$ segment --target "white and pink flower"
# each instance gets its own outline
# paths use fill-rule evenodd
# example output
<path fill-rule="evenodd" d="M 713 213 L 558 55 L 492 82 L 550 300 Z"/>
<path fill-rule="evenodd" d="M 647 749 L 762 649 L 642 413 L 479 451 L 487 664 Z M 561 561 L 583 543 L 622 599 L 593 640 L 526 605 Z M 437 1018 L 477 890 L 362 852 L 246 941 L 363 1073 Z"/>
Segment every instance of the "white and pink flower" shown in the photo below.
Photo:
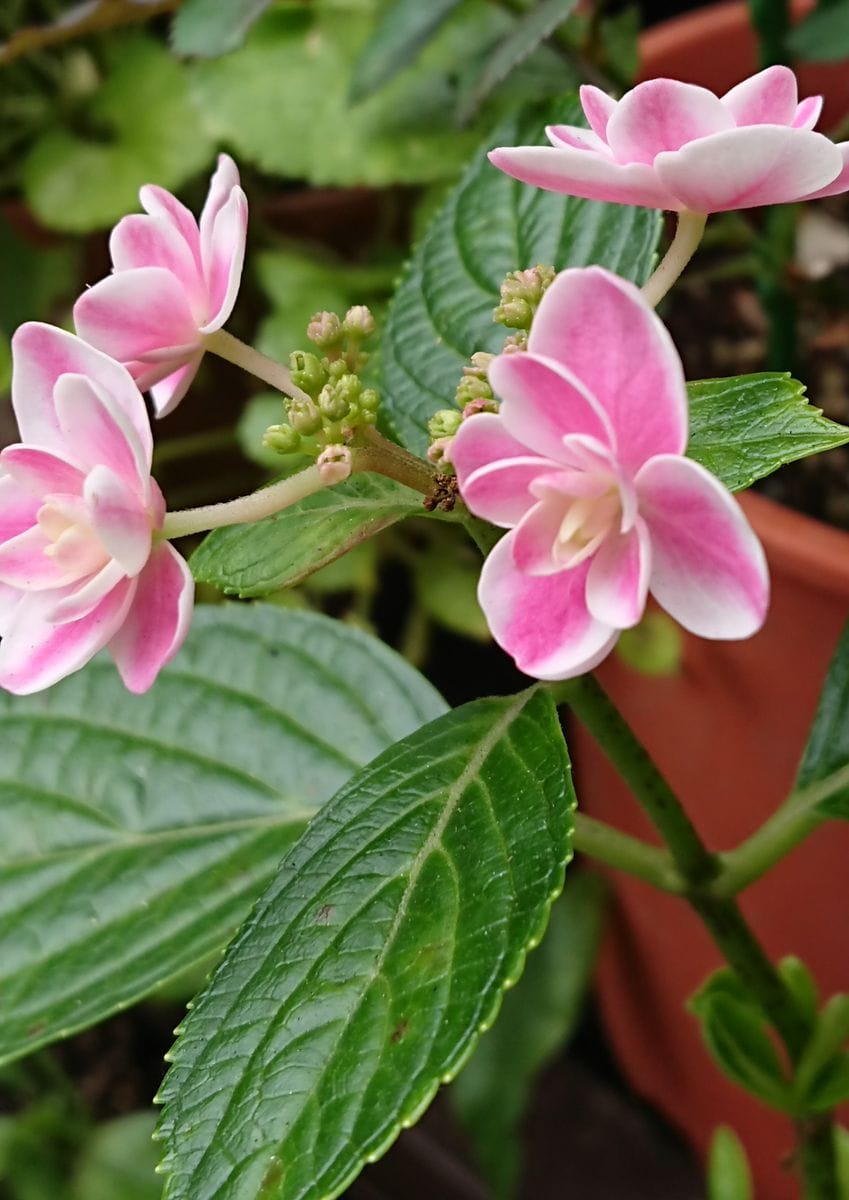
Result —
<path fill-rule="evenodd" d="M 150 388 L 158 417 L 172 411 L 190 386 L 204 353 L 204 337 L 220 329 L 231 314 L 238 291 L 244 259 L 247 224 L 247 203 L 234 162 L 226 155 L 221 155 L 199 221 L 174 195 L 152 184 L 142 187 L 139 198 L 146 213 L 127 216 L 117 224 L 109 240 L 114 273 L 86 290 L 73 309 L 77 332 L 85 340 L 124 364 L 143 391 Z"/>
<path fill-rule="evenodd" d="M 23 442 L 0 452 L 0 687 L 19 695 L 41 690 L 81 667 L 107 644 L 128 689 L 144 693 L 183 643 L 191 617 L 194 585 L 186 563 L 170 544 L 157 538 L 166 511 L 161 493 L 150 473 L 153 443 L 143 396 L 124 367 L 69 333 L 36 322 L 23 325 L 14 336 L 12 398 Z"/>
<path fill-rule="evenodd" d="M 535 186 L 584 198 L 672 210 L 705 213 L 812 199 L 849 190 L 849 141 L 837 145 L 813 130 L 821 111 L 822 97 L 809 97 L 799 102 L 795 75 L 787 67 L 772 66 L 737 85 L 720 98 L 705 88 L 662 77 L 640 83 L 617 101 L 593 85 L 581 87 L 581 101 L 590 129 L 561 125 L 548 127 L 549 146 L 498 148 L 490 153 L 491 162 L 509 175 Z"/>
<path fill-rule="evenodd" d="M 547 291 L 534 318 L 527 352 L 503 354 L 490 364 L 489 379 L 501 403 L 499 413 L 474 415 L 462 424 L 450 448 L 463 498 L 473 513 L 510 530 L 489 555 L 480 579 L 479 598 L 494 636 L 525 673 L 543 679 L 567 678 L 590 670 L 610 652 L 621 631 L 639 623 L 649 592 L 685 628 L 706 638 L 741 639 L 760 628 L 768 607 L 768 576 L 763 550 L 734 498 L 708 470 L 684 456 L 688 435 L 688 408 L 682 365 L 668 333 L 636 287 L 599 267 L 563 271 Z"/>

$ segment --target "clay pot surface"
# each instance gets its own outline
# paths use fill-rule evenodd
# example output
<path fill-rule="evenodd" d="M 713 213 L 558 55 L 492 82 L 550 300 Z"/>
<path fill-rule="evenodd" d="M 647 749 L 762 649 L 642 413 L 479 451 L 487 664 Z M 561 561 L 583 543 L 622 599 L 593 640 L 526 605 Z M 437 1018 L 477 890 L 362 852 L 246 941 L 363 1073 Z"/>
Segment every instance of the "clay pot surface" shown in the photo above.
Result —
<path fill-rule="evenodd" d="M 678 793 L 711 848 L 725 851 L 746 838 L 771 814 L 791 788 L 830 659 L 849 614 L 849 536 L 752 493 L 742 502 L 766 549 L 770 564 L 773 596 L 767 624 L 755 638 L 739 643 L 716 643 L 687 637 L 681 674 L 669 680 L 639 677 L 612 655 L 600 670 L 601 679 Z M 721 1075 L 709 1058 L 695 1020 L 684 1011 L 685 1000 L 723 960 L 686 904 L 619 873 L 613 878 L 617 903 L 597 980 L 603 1015 L 617 1055 L 635 1088 L 658 1105 L 703 1153 L 718 1123 L 734 1126 L 749 1151 L 761 1200 L 796 1200 L 800 1186 L 785 1162 L 794 1142 L 790 1121 L 769 1111 Z M 825 993 L 849 989 L 849 826 L 834 821 L 818 831 L 740 897 L 743 908 L 772 957 L 795 953 L 807 962 Z M 744 3 L 724 4 L 669 21 L 644 35 L 642 78 L 665 75 L 699 83 L 721 92 L 752 72 L 755 50 Z M 572 730 L 579 797 L 586 812 L 638 836 L 657 840 L 632 797 L 583 730 Z M 828 96 L 826 126 L 849 109 L 849 70 L 802 71 L 802 95 L 823 90 Z"/>

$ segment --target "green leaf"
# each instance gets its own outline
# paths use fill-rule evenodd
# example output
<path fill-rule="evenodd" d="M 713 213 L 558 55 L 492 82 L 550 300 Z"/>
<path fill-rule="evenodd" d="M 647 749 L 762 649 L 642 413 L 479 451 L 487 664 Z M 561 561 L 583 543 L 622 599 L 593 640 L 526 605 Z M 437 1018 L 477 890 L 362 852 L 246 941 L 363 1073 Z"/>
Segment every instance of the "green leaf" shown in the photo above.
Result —
<path fill-rule="evenodd" d="M 478 701 L 447 714 L 392 747 L 352 779 L 319 814 L 288 858 L 184 1023 L 162 1091 L 167 1200 L 330 1200 L 422 1113 L 438 1088 L 461 1068 L 481 1031 L 495 1019 L 503 990 L 519 978 L 527 948 L 539 941 L 569 855 L 574 795 L 556 710 L 546 693 L 533 689 L 518 696 Z"/>
<path fill-rule="evenodd" d="M 476 113 L 482 103 L 505 78 L 566 20 L 576 5 L 576 0 L 540 0 L 519 18 L 514 26 L 489 55 L 479 75 L 469 89 L 458 111 L 458 120 L 463 124 Z M 563 91 L 575 85 L 576 79 L 568 79 L 568 72 L 564 72 Z"/>
<path fill-rule="evenodd" d="M 355 103 L 374 93 L 415 60 L 421 49 L 462 0 L 429 0 L 424 4 L 419 0 L 392 0 L 379 17 L 376 26 L 355 64 L 350 89 L 350 100 Z"/>
<path fill-rule="evenodd" d="M 171 30 L 171 44 L 176 54 L 209 57 L 215 57 L 233 50 L 241 44 L 251 26 L 270 5 L 271 0 L 228 0 L 224 3 L 219 0 L 185 0 L 173 18 Z"/>
<path fill-rule="evenodd" d="M 487 140 L 429 228 L 413 256 L 389 310 L 381 344 L 383 412 L 401 442 L 420 454 L 428 447 L 427 420 L 435 410 L 452 406 L 455 390 L 469 356 L 477 350 L 499 351 L 506 331 L 491 321 L 502 281 L 509 271 L 542 263 L 559 268 L 597 263 L 639 283 L 646 277 L 653 261 L 660 229 L 660 214 L 641 208 L 591 202 L 528 187 L 493 169 L 485 154 L 493 145 L 532 144 L 543 141 L 546 123 L 581 123 L 580 109 L 575 98 L 511 117 Z"/>
<path fill-rule="evenodd" d="M 849 625 L 846 626 L 831 661 L 797 777 L 794 790 L 798 791 L 821 783 L 846 769 L 849 764 Z M 819 812 L 828 816 L 849 819 L 849 772 L 843 787 L 836 786 L 817 807 Z"/>
<path fill-rule="evenodd" d="M 845 444 L 849 439 L 849 428 L 828 419 L 805 398 L 804 385 L 785 374 L 763 373 L 733 378 L 698 381 L 688 385 L 690 408 L 690 437 L 687 454 L 712 471 L 732 492 L 743 489 L 789 462 Z"/>
<path fill-rule="evenodd" d="M 836 0 L 836 2 L 821 4 L 802 21 L 787 37 L 787 45 L 793 55 L 803 60 L 819 62 L 839 62 L 849 57 L 849 0 Z"/>
<path fill-rule="evenodd" d="M 108 1016 L 224 944 L 311 815 L 364 761 L 444 708 L 437 695 L 416 672 L 375 639 L 317 615 L 235 605 L 200 609 L 184 650 L 143 699 L 126 693 L 111 663 L 102 659 L 44 694 L 22 699 L 0 692 L 0 915 L 0 1035 L 0 1059 L 11 1059 Z"/>
<path fill-rule="evenodd" d="M 246 457 L 274 474 L 279 475 L 286 460 L 263 444 L 263 436 L 270 425 L 279 423 L 285 419 L 285 411 L 281 393 L 268 391 L 256 394 L 247 401 L 240 415 L 236 432 L 240 449 Z M 302 465 L 307 466 L 309 461 L 304 457 Z"/>
<path fill-rule="evenodd" d="M 248 597 L 262 596 L 300 582 L 353 547 L 407 516 L 425 516 L 421 496 L 403 485 L 380 475 L 359 473 L 339 485 L 321 491 L 272 516 L 250 525 L 225 528 L 212 532 L 192 555 L 191 566 L 196 579 L 230 594 Z"/>
<path fill-rule="evenodd" d="M 538 951 L 530 957 L 524 974 L 516 988 L 507 994 L 496 1025 L 481 1041 L 470 1060 L 452 1086 L 451 1095 L 457 1111 L 471 1139 L 480 1164 L 497 1197 L 507 1200 L 514 1195 L 521 1159 L 519 1128 L 536 1074 L 571 1037 L 579 1020 L 594 966 L 602 928 L 607 891 L 601 876 L 584 871 L 569 879 L 561 897 L 552 907 L 549 926 Z"/>
<path fill-rule="evenodd" d="M 257 340 L 258 348 L 270 356 L 285 362 L 292 351 L 307 346 L 306 327 L 313 314 L 321 309 L 344 313 L 352 301 L 351 290 L 339 282 L 339 264 L 293 248 L 287 251 L 273 251 L 260 254 L 255 261 L 261 286 L 272 301 L 272 311 L 261 323 Z M 369 297 L 362 295 L 357 297 L 358 303 L 367 303 Z"/>
<path fill-rule="evenodd" d="M 140 35 L 108 42 L 109 71 L 102 84 L 87 103 L 84 112 L 87 134 L 58 125 L 48 130 L 36 141 L 22 166 L 22 181 L 28 202 L 38 217 L 51 227 L 80 233 L 106 226 L 138 207 L 138 187 L 150 181 L 173 190 L 211 163 L 214 148 L 189 97 L 186 71 L 158 43 Z"/>
<path fill-rule="evenodd" d="M 155 1112 L 136 1112 L 106 1122 L 98 1126 L 84 1148 L 71 1183 L 69 1200 L 159 1200 L 162 1193 L 162 1180 L 156 1173 L 158 1153 L 152 1138 L 156 1122 Z"/>
<path fill-rule="evenodd" d="M 477 589 L 480 572 L 480 557 L 467 541 L 453 554 L 447 546 L 439 546 L 424 552 L 417 558 L 415 572 L 416 595 L 423 609 L 430 618 L 452 632 L 484 642 L 492 639 L 488 625 L 477 598 Z"/>
<path fill-rule="evenodd" d="M 821 1111 L 840 1103 L 849 1096 L 849 1056 L 842 1051 L 849 1036 L 849 995 L 837 994 L 831 997 L 816 1018 L 811 1036 L 798 1063 L 794 1078 L 794 1089 L 800 1111 L 809 1112 Z"/>
<path fill-rule="evenodd" d="M 708 1200 L 754 1200 L 753 1182 L 745 1150 L 735 1132 L 727 1126 L 720 1126 L 715 1132 L 711 1144 L 708 1163 Z"/>

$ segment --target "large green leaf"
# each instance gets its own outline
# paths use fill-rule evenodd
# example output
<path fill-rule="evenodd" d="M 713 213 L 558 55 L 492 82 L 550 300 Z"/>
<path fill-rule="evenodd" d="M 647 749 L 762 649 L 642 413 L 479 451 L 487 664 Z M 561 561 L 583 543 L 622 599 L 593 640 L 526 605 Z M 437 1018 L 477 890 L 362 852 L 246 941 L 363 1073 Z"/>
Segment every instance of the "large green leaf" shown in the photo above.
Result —
<path fill-rule="evenodd" d="M 413 61 L 423 46 L 462 0 L 429 0 L 425 5 L 419 0 L 392 0 L 381 15 L 354 68 L 350 92 L 352 102 L 360 101 L 381 87 Z"/>
<path fill-rule="evenodd" d="M 823 783 L 833 776 L 836 783 L 844 772 L 848 776 L 843 787 L 837 786 L 819 808 L 828 815 L 849 818 L 849 717 L 849 626 L 846 626 L 830 663 L 818 706 L 799 769 L 795 789 L 799 790 Z"/>
<path fill-rule="evenodd" d="M 226 53 L 240 45 L 250 27 L 269 6 L 272 0 L 211 0 L 185 0 L 173 18 L 171 33 L 172 48 L 179 54 L 212 57 Z"/>
<path fill-rule="evenodd" d="M 568 881 L 563 893 L 552 907 L 549 925 L 539 950 L 530 957 L 525 973 L 516 988 L 508 993 L 496 1024 L 481 1041 L 471 1059 L 452 1086 L 451 1094 L 458 1112 L 472 1140 L 478 1160 L 497 1196 L 507 1200 L 515 1195 L 521 1157 L 519 1126 L 537 1073 L 573 1034 L 581 1013 L 596 958 L 607 891 L 602 877 L 594 873 L 581 871 Z"/>
<path fill-rule="evenodd" d="M 22 183 L 31 208 L 46 225 L 75 232 L 83 232 L 105 226 L 138 207 L 138 188 L 149 181 L 173 189 L 212 163 L 213 145 L 190 98 L 185 70 L 156 41 L 137 35 L 109 43 L 107 76 L 89 100 L 74 125 L 57 125 L 43 132 L 22 165 Z"/>
<path fill-rule="evenodd" d="M 167 1200 L 330 1200 L 424 1110 L 440 1084 L 454 1075 L 497 1012 L 503 989 L 518 979 L 527 948 L 539 939 L 570 852 L 572 794 L 568 761 L 554 706 L 544 692 L 532 690 L 515 697 L 478 701 L 445 715 L 387 751 L 352 779 L 319 814 L 288 858 L 183 1025 L 162 1091 Z"/>
<path fill-rule="evenodd" d="M 0 1059 L 12 1058 L 105 1017 L 223 945 L 312 813 L 364 762 L 444 708 L 438 696 L 414 670 L 373 638 L 319 616 L 236 605 L 199 610 L 184 650 L 143 699 L 126 693 L 111 663 L 102 660 L 43 694 L 22 700 L 0 692 Z"/>
<path fill-rule="evenodd" d="M 250 525 L 229 527 L 212 532 L 192 555 L 191 565 L 195 578 L 227 593 L 248 597 L 262 596 L 298 583 L 360 543 L 407 516 L 425 515 L 421 496 L 405 486 L 378 474 L 359 474 L 332 488 L 325 489 L 270 517 Z"/>
<path fill-rule="evenodd" d="M 787 42 L 792 53 L 803 60 L 823 62 L 839 62 L 849 57 L 849 0 L 821 0 L 815 9 L 788 35 Z"/>
<path fill-rule="evenodd" d="M 485 154 L 493 145 L 532 144 L 544 141 L 544 126 L 551 123 L 582 123 L 578 101 L 571 99 L 509 118 L 485 144 L 429 228 L 415 252 L 389 310 L 381 345 L 384 411 L 399 440 L 421 454 L 427 446 L 426 421 L 435 410 L 451 405 L 465 363 L 475 350 L 499 351 L 506 331 L 491 321 L 501 282 L 509 271 L 542 263 L 558 267 L 599 264 L 638 282 L 646 277 L 653 261 L 660 229 L 660 215 L 648 209 L 586 201 L 529 187 L 492 168 Z"/>
<path fill-rule="evenodd" d="M 806 399 L 804 385 L 785 374 L 764 373 L 732 378 L 699 381 L 688 385 L 690 409 L 690 436 L 687 453 L 719 477 L 729 490 L 738 491 L 794 460 L 839 446 L 849 441 L 849 428 L 828 419 Z"/>

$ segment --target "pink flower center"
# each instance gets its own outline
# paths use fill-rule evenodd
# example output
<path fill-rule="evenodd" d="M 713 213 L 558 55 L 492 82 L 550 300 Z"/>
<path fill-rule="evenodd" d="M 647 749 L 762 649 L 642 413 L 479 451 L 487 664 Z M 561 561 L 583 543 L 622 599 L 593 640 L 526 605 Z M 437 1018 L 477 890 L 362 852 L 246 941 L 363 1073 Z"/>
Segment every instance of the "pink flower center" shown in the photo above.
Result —
<path fill-rule="evenodd" d="M 83 506 L 76 497 L 54 495 L 48 498 L 37 514 L 37 524 L 48 541 L 43 553 L 54 560 L 60 568 L 70 576 L 80 578 L 98 571 L 109 561 L 109 557 L 87 521 Z"/>

